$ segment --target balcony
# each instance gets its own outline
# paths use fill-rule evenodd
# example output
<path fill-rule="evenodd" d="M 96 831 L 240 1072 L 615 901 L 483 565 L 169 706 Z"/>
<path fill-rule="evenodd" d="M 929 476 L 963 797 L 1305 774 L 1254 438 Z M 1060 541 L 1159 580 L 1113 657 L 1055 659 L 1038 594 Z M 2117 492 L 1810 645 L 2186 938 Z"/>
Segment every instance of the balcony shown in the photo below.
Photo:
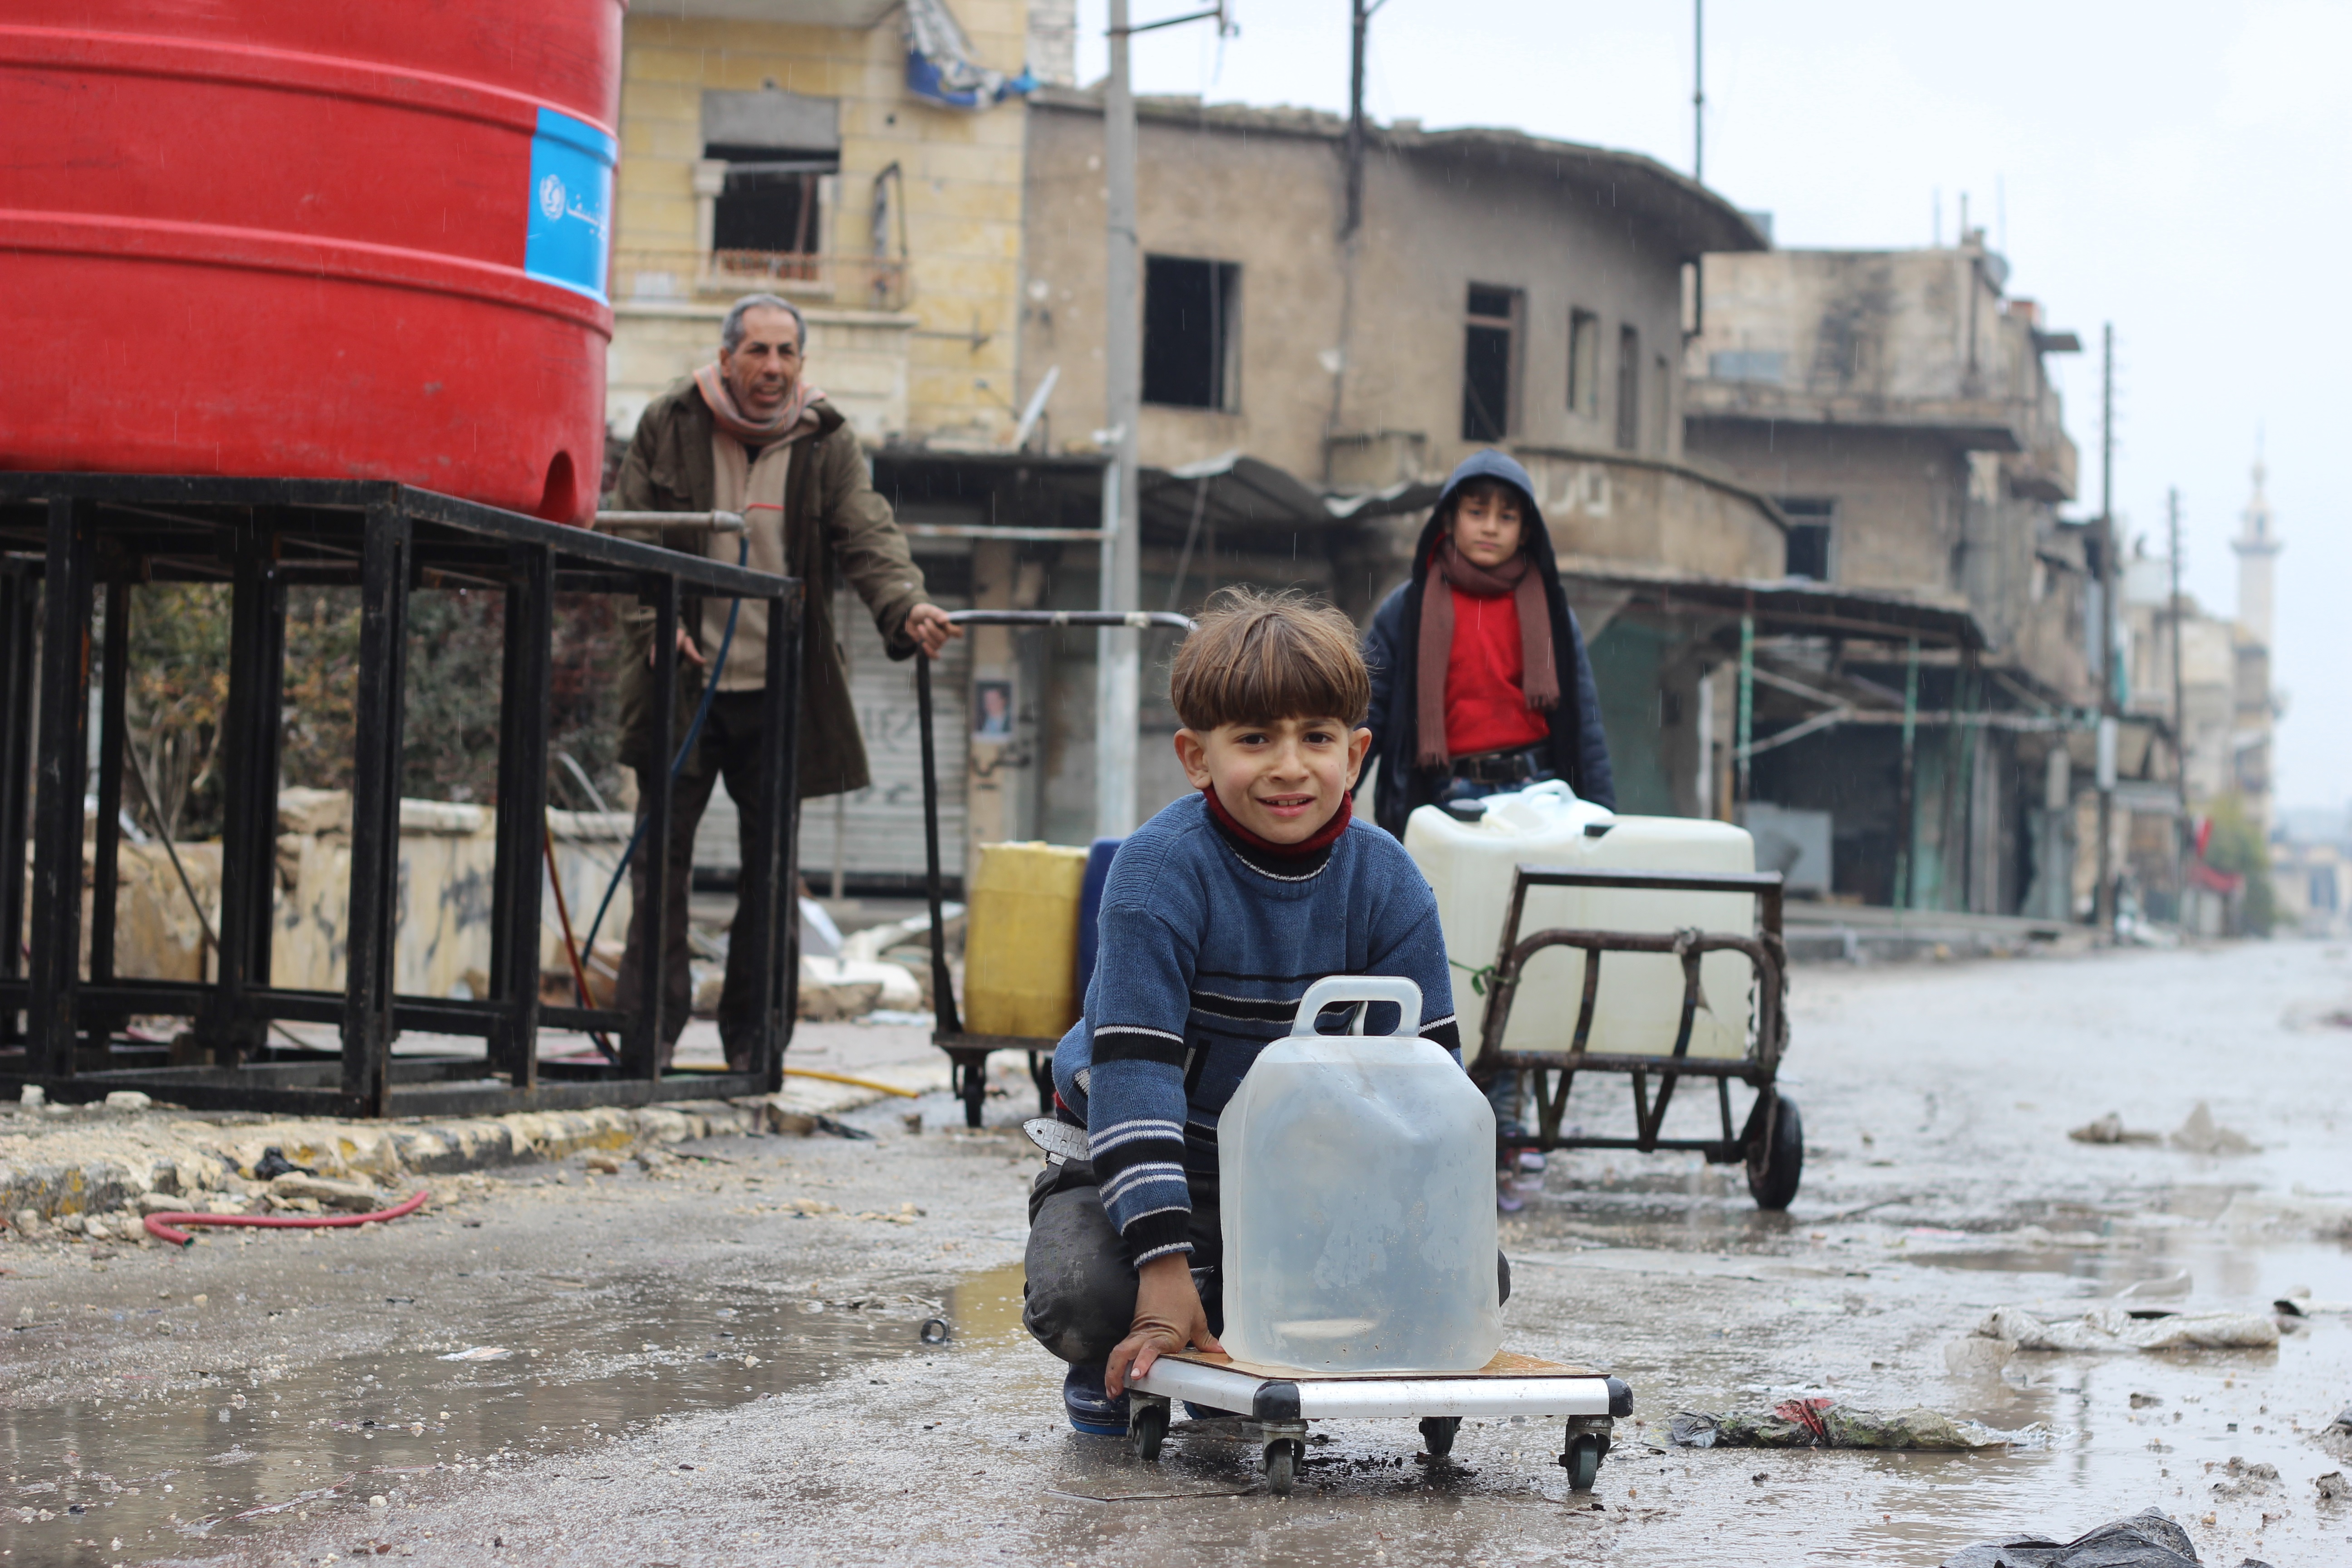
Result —
<path fill-rule="evenodd" d="M 613 298 L 621 304 L 717 302 L 756 292 L 773 292 L 795 301 L 848 310 L 901 311 L 909 300 L 907 262 L 897 258 L 777 251 L 623 248 L 614 255 Z"/>

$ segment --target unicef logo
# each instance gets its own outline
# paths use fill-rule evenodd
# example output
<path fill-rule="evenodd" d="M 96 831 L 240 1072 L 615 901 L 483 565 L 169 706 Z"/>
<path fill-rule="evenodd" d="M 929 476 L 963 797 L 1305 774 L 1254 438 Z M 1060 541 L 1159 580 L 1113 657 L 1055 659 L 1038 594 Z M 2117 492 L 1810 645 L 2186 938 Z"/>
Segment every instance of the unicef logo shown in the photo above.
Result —
<path fill-rule="evenodd" d="M 545 216 L 551 221 L 560 220 L 564 215 L 567 193 L 562 180 L 556 174 L 549 174 L 541 182 L 538 192 L 539 204 Z"/>

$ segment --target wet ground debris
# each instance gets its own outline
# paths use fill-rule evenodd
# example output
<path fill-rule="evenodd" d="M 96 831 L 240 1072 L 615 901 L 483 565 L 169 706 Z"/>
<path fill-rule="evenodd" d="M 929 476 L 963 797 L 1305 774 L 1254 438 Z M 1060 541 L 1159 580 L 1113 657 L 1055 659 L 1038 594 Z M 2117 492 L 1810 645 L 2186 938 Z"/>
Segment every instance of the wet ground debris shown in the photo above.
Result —
<path fill-rule="evenodd" d="M 260 1157 L 253 1164 L 253 1180 L 270 1181 L 291 1173 L 317 1178 L 320 1173 L 311 1167 L 288 1160 L 279 1145 L 270 1145 L 264 1148 Z"/>
<path fill-rule="evenodd" d="M 2175 1149 L 2199 1154 L 2242 1154 L 2259 1152 L 2259 1147 L 2239 1131 L 2216 1124 L 2206 1101 L 2200 1100 L 2182 1125 L 2170 1135 L 2168 1141 Z"/>
<path fill-rule="evenodd" d="M 1720 1415 L 1685 1411 L 1669 1418 L 1668 1437 L 1673 1446 L 1688 1448 L 1835 1448 L 1938 1451 L 1972 1451 L 1997 1447 L 2038 1446 L 2046 1438 L 2037 1426 L 2005 1432 L 1923 1407 L 1886 1413 L 1842 1405 L 1829 1397 L 1785 1400 L 1763 1415 Z"/>
<path fill-rule="evenodd" d="M 2110 1111 L 2088 1123 L 2069 1131 L 2068 1137 L 2075 1142 L 2095 1144 L 2155 1143 L 2162 1142 L 2161 1135 L 2154 1132 L 2127 1131 L 2118 1112 Z"/>
<path fill-rule="evenodd" d="M 2144 1314 L 2113 1306 L 2098 1308 L 2074 1320 L 2047 1321 L 2020 1308 L 1998 1308 L 1979 1324 L 1972 1337 L 2007 1345 L 2011 1350 L 2081 1352 L 2137 1352 L 2159 1351 L 2276 1348 L 2280 1337 L 2277 1324 L 2268 1314 L 2236 1312 Z"/>
<path fill-rule="evenodd" d="M 1945 1561 L 1941 1568 L 2201 1568 L 2193 1542 L 2177 1521 L 2153 1508 L 2136 1515 L 2105 1523 L 2067 1543 L 2035 1535 L 1973 1544 Z M 2255 1560 L 2246 1559 L 2239 1568 L 2268 1568 Z"/>

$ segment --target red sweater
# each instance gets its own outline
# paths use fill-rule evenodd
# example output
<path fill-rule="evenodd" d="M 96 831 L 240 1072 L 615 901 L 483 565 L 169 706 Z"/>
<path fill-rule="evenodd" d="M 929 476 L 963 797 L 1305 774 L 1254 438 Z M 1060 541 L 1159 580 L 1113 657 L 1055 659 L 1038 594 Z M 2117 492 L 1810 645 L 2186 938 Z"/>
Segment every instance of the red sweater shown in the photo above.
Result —
<path fill-rule="evenodd" d="M 1445 684 L 1446 750 L 1455 757 L 1489 752 L 1523 750 L 1546 738 L 1549 732 L 1545 715 L 1528 709 L 1524 689 L 1524 661 L 1520 626 L 1514 595 L 1477 597 L 1451 585 L 1454 622 Z"/>

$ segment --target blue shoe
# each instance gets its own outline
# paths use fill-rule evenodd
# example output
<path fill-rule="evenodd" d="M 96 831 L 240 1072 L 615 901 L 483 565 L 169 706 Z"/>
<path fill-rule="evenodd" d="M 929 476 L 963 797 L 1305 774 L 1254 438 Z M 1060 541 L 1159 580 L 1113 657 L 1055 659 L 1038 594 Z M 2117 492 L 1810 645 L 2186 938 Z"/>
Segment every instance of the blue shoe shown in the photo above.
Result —
<path fill-rule="evenodd" d="M 1066 1373 L 1064 1391 L 1065 1408 L 1073 1427 L 1080 1433 L 1098 1436 L 1125 1437 L 1129 1431 L 1129 1415 L 1126 1398 L 1111 1396 L 1105 1388 L 1105 1363 L 1072 1363 Z"/>

